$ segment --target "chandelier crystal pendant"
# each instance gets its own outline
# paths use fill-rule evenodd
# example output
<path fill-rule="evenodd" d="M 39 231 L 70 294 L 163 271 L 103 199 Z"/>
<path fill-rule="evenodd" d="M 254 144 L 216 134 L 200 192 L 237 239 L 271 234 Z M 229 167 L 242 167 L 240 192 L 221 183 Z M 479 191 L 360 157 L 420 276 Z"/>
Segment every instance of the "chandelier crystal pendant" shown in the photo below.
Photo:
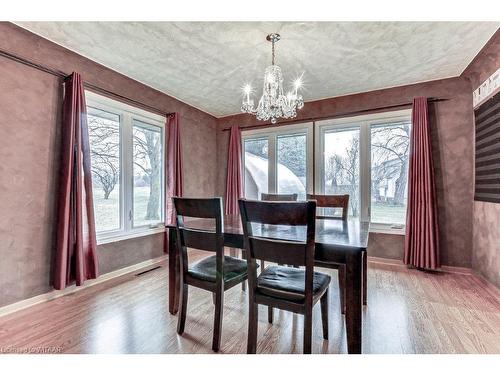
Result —
<path fill-rule="evenodd" d="M 298 110 L 304 106 L 303 96 L 297 93 L 302 84 L 301 77 L 294 81 L 293 90 L 284 95 L 283 84 L 283 77 L 281 69 L 278 65 L 275 65 L 275 43 L 280 40 L 280 35 L 276 33 L 272 33 L 265 38 L 272 43 L 272 65 L 268 66 L 265 71 L 264 78 L 263 94 L 259 101 L 257 108 L 254 108 L 254 102 L 251 96 L 252 88 L 249 84 L 245 85 L 243 89 L 245 94 L 241 108 L 242 112 L 256 115 L 256 119 L 264 121 L 270 120 L 274 125 L 279 118 L 295 118 Z"/>

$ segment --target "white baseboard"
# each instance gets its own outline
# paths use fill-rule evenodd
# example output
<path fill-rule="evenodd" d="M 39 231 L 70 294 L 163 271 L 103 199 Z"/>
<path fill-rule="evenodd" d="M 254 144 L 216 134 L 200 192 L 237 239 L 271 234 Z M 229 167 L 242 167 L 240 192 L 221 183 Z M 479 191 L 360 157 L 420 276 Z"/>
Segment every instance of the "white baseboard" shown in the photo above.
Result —
<path fill-rule="evenodd" d="M 104 274 L 93 280 L 86 281 L 84 285 L 78 287 L 72 285 L 62 290 L 56 290 L 27 299 L 8 305 L 0 307 L 0 317 L 31 307 L 38 304 L 56 299 L 64 296 L 110 280 L 139 270 L 162 262 L 168 259 L 168 255 L 162 255 L 162 256 L 148 260 L 123 268 Z"/>

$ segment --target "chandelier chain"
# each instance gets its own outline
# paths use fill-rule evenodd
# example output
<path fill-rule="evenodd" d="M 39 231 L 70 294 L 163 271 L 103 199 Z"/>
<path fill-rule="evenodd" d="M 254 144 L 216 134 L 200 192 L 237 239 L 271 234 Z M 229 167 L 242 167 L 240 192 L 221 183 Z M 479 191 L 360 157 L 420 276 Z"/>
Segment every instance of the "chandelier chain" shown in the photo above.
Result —
<path fill-rule="evenodd" d="M 273 38 L 272 43 L 272 65 L 275 65 L 275 42 Z"/>

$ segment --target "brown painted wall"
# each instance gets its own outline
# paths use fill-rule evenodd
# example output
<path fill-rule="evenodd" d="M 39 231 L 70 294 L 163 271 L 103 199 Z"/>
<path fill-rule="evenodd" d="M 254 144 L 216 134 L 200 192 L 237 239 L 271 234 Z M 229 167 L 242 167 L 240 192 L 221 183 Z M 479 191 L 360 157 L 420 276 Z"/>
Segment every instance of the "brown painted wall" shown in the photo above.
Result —
<path fill-rule="evenodd" d="M 441 243 L 441 260 L 444 265 L 471 267 L 472 235 L 473 154 L 472 136 L 473 132 L 470 87 L 468 80 L 463 78 L 452 78 L 334 98 L 306 103 L 303 109 L 299 112 L 298 119 L 317 118 L 337 115 L 337 114 L 411 102 L 414 97 L 420 96 L 446 98 L 450 100 L 431 104 L 430 108 L 432 145 L 435 164 Z M 234 124 L 241 126 L 249 126 L 258 124 L 254 117 L 244 114 L 218 119 L 218 132 L 217 139 L 219 172 L 218 177 L 218 194 L 225 194 L 225 180 L 228 140 L 228 132 L 223 132 L 222 129 Z M 374 233 L 370 237 L 368 253 L 375 256 L 402 259 L 404 242 L 402 236 L 394 236 Z"/>
<path fill-rule="evenodd" d="M 404 243 L 405 239 L 404 235 L 389 234 L 379 233 L 370 233 L 368 247 L 369 255 L 375 257 L 399 260 L 403 260 Z"/>
<path fill-rule="evenodd" d="M 54 241 L 57 177 L 59 154 L 59 133 L 62 93 L 61 79 L 0 56 L 0 302 L 0 306 L 6 305 L 50 291 L 50 271 Z M 184 160 L 185 194 L 195 196 L 213 196 L 216 189 L 216 179 L 212 172 L 216 167 L 216 118 L 166 95 L 9 23 L 0 22 L 0 48 L 50 67 L 66 72 L 78 71 L 86 81 L 108 90 L 134 99 L 168 112 L 179 112 L 181 116 Z M 108 272 L 161 255 L 163 243 L 162 234 L 102 245 L 98 249 L 101 272 Z"/>
<path fill-rule="evenodd" d="M 473 242 L 472 265 L 473 269 L 500 288 L 500 204 L 486 202 L 474 201 L 473 206 Z M 470 80 L 471 85 L 470 89 L 471 97 L 473 91 L 479 87 L 484 81 L 500 67 L 500 31 L 497 31 L 495 34 L 467 68 L 462 75 Z"/>
<path fill-rule="evenodd" d="M 99 245 L 99 265 L 101 274 L 103 274 L 122 268 L 136 264 L 148 259 L 152 259 L 163 255 L 163 247 L 164 233 L 159 233 L 157 234 L 105 244 Z M 125 256 L 117 256 L 118 251 L 127 255 Z"/>
<path fill-rule="evenodd" d="M 461 76 L 470 80 L 472 90 L 471 94 L 475 90 L 500 67 L 500 30 L 499 28 L 496 32 L 473 60 L 465 69 Z"/>

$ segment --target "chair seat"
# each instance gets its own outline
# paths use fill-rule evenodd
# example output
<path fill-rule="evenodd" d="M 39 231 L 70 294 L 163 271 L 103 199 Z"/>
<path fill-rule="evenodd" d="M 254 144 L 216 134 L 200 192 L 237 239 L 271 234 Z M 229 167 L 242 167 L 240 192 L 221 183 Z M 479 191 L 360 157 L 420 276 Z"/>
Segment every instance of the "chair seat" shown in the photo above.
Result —
<path fill-rule="evenodd" d="M 279 266 L 269 266 L 261 273 L 257 279 L 257 290 L 262 294 L 277 298 L 293 301 L 303 301 L 305 297 L 305 270 L 295 268 Z M 318 272 L 314 272 L 313 285 L 313 294 L 322 293 L 328 286 L 331 279 L 329 275 Z"/>
<path fill-rule="evenodd" d="M 190 266 L 187 273 L 192 277 L 207 281 L 216 282 L 216 255 L 214 255 L 203 259 Z M 224 256 L 224 266 L 223 270 L 224 274 L 224 283 L 243 275 L 247 275 L 247 264 L 246 260 L 241 259 L 229 256 Z"/>

